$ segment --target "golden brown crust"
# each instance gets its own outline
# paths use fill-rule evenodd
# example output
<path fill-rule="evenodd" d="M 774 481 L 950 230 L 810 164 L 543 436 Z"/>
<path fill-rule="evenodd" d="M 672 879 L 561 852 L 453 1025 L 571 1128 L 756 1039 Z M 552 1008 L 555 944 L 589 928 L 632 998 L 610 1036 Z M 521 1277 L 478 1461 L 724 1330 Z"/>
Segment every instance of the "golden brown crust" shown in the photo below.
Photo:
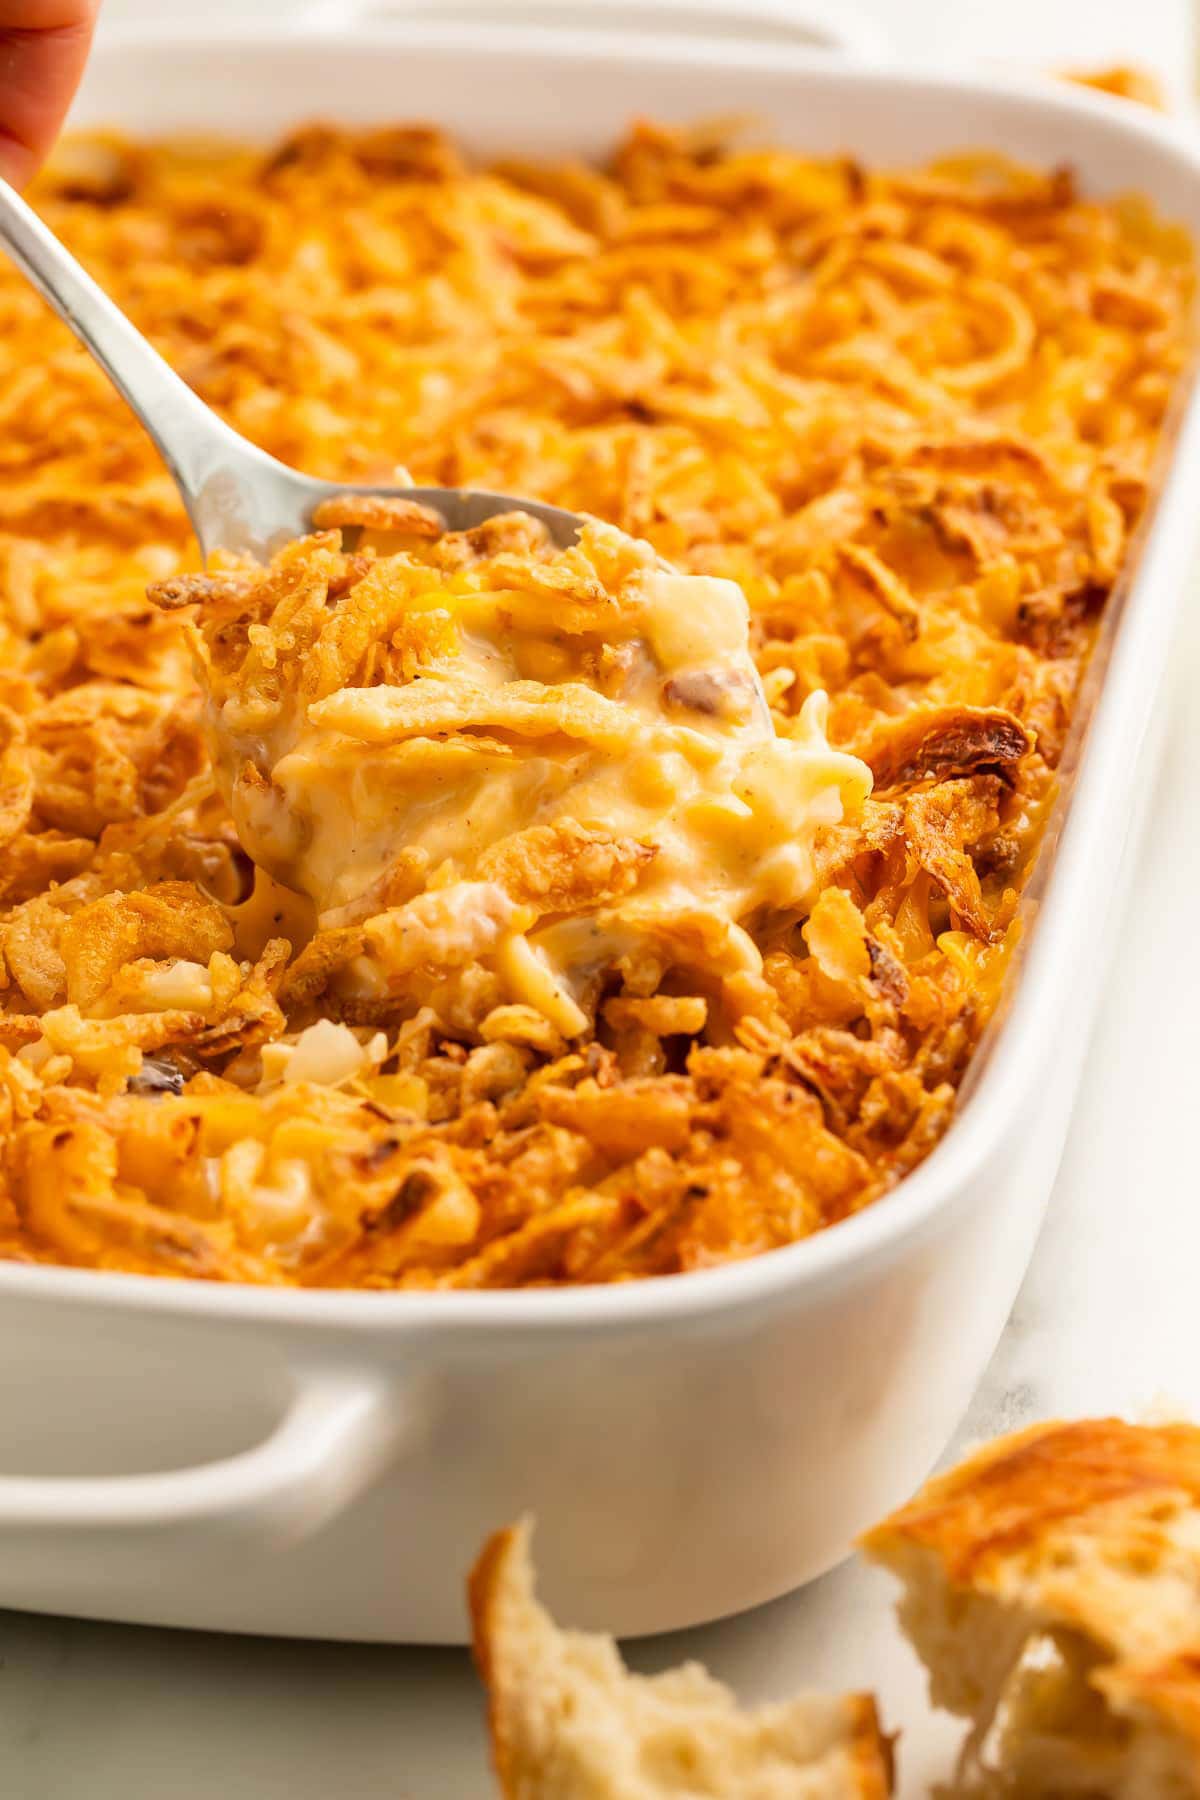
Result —
<path fill-rule="evenodd" d="M 852 1755 L 855 1788 L 861 1800 L 888 1800 L 894 1790 L 896 1765 L 895 1750 L 898 1735 L 882 1731 L 876 1700 L 869 1694 L 847 1695 L 846 1704 L 851 1711 Z"/>
<path fill-rule="evenodd" d="M 1200 1428 L 1184 1423 L 1142 1427 L 1109 1418 L 1039 1425 L 981 1448 L 951 1472 L 934 1478 L 904 1507 L 866 1534 L 860 1548 L 898 1573 L 910 1589 L 901 1614 L 912 1625 L 944 1702 L 971 1712 L 990 1681 L 972 1686 L 968 1657 L 986 1665 L 992 1641 L 1020 1649 L 1022 1629 L 1032 1642 L 1047 1636 L 1078 1659 L 1077 1684 L 1100 1693 L 1116 1723 L 1107 1728 L 1133 1759 L 1151 1742 L 1167 1764 L 1191 1771 L 1170 1794 L 1200 1793 Z M 1079 1707 L 1061 1716 L 1053 1728 L 1086 1751 L 1092 1727 Z M 928 1633 L 936 1595 L 943 1619 L 959 1622 Z M 968 1624 L 971 1606 L 980 1606 L 973 1642 Z M 990 1678 L 993 1705 L 1004 1664 Z"/>
<path fill-rule="evenodd" d="M 469 1574 L 467 1589 L 473 1657 L 487 1696 L 487 1712 L 492 1761 L 503 1795 L 508 1796 L 513 1788 L 513 1756 L 507 1730 L 509 1712 L 506 1663 L 497 1653 L 500 1631 L 498 1615 L 508 1561 L 521 1550 L 521 1527 L 509 1526 L 488 1538 Z"/>
<path fill-rule="evenodd" d="M 1200 1430 L 1188 1424 L 1133 1426 L 1115 1418 L 1068 1423 L 1039 1424 L 984 1447 L 948 1473 L 930 1480 L 912 1501 L 867 1533 L 860 1542 L 868 1554 L 882 1554 L 908 1543 L 935 1551 L 951 1582 L 963 1586 L 982 1581 L 1004 1559 L 1036 1551 L 1061 1525 L 1078 1523 L 1093 1514 L 1120 1530 L 1125 1503 L 1140 1515 L 1160 1500 L 1174 1505 L 1180 1497 L 1200 1504 Z"/>
<path fill-rule="evenodd" d="M 625 1800 L 679 1792 L 676 1776 L 686 1768 L 689 1793 L 734 1797 L 752 1784 L 754 1793 L 782 1800 L 889 1800 L 894 1780 L 893 1740 L 881 1731 L 874 1699 L 869 1694 L 804 1698 L 756 1713 L 739 1713 L 729 1694 L 695 1663 L 650 1679 L 629 1674 L 610 1638 L 560 1631 L 536 1600 L 529 1550 L 532 1524 L 526 1519 L 489 1537 L 470 1573 L 467 1588 L 474 1660 L 486 1690 L 492 1760 L 504 1800 Z M 616 1752 L 621 1769 L 607 1759 Z"/>

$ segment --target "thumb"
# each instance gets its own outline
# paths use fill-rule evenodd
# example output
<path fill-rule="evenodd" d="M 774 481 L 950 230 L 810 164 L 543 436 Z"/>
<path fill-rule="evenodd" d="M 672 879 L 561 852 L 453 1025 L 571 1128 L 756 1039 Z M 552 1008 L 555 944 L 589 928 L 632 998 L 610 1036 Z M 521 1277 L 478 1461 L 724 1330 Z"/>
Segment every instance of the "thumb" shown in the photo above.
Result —
<path fill-rule="evenodd" d="M 15 185 L 22 185 L 30 178 L 53 144 L 85 67 L 100 0 L 0 0 L 0 174 Z"/>

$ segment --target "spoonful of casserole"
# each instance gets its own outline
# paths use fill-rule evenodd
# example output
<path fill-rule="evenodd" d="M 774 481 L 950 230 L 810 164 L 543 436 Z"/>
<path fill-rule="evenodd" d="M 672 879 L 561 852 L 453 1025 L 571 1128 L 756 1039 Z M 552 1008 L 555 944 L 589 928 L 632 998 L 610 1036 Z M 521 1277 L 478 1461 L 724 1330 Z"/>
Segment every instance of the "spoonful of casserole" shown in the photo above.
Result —
<path fill-rule="evenodd" d="M 666 571 L 650 546 L 596 522 L 582 522 L 576 543 L 562 549 L 527 511 L 497 515 L 467 532 L 446 532 L 436 511 L 411 502 L 341 499 L 317 508 L 318 532 L 283 549 L 266 570 L 245 562 L 151 588 L 158 605 L 189 609 L 206 691 L 217 772 L 243 846 L 262 871 L 312 904 L 310 959 L 344 1016 L 362 1025 L 425 1002 L 436 985 L 442 1005 L 469 971 L 485 970 L 496 1002 L 529 1006 L 565 1039 L 589 1030 L 606 977 L 617 971 L 626 991 L 656 993 L 668 971 L 685 971 L 692 996 L 759 972 L 762 958 L 747 923 L 803 918 L 815 896 L 817 833 L 859 807 L 871 784 L 867 765 L 827 744 L 824 694 L 812 694 L 786 736 L 777 733 L 750 656 L 747 602 L 736 583 Z M 342 548 L 342 527 L 360 531 L 355 549 Z"/>

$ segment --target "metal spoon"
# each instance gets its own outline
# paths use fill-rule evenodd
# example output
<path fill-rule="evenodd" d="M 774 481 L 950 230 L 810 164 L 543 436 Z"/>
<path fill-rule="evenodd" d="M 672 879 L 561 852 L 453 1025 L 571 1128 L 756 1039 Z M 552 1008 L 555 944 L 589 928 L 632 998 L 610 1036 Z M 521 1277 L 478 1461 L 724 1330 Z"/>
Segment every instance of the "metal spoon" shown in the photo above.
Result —
<path fill-rule="evenodd" d="M 219 418 L 169 366 L 16 192 L 0 179 L 0 245 L 93 356 L 152 437 L 176 483 L 205 557 L 218 547 L 266 560 L 275 548 L 310 531 L 314 507 L 334 496 L 352 494 L 398 497 L 431 506 L 443 516 L 448 530 L 466 530 L 499 513 L 520 509 L 545 523 L 553 542 L 564 547 L 573 542 L 583 520 L 573 512 L 529 500 L 479 490 L 430 487 L 390 487 L 326 481 L 296 472 L 247 441 Z"/>

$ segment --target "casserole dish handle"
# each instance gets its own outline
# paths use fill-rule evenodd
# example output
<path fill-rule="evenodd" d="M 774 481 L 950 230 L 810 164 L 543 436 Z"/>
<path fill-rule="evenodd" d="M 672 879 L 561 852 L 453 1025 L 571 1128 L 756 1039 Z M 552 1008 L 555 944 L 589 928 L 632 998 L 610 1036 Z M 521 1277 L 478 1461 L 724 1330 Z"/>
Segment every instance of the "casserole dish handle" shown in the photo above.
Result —
<path fill-rule="evenodd" d="M 264 1544 L 301 1538 L 317 1530 L 357 1497 L 392 1454 L 412 1415 L 400 1395 L 364 1374 L 329 1371 L 300 1378 L 282 1418 L 258 1445 L 217 1460 L 164 1471 L 100 1476 L 0 1476 L 0 1530 L 139 1531 L 186 1526 L 227 1540 Z"/>
<path fill-rule="evenodd" d="M 635 55 L 637 38 L 646 36 L 771 43 L 859 59 L 881 57 L 885 47 L 877 27 L 848 0 L 310 0 L 299 16 L 300 28 L 344 30 L 357 25 L 419 25 L 434 22 L 439 26 L 466 29 L 502 25 L 505 29 L 619 36 Z"/>

